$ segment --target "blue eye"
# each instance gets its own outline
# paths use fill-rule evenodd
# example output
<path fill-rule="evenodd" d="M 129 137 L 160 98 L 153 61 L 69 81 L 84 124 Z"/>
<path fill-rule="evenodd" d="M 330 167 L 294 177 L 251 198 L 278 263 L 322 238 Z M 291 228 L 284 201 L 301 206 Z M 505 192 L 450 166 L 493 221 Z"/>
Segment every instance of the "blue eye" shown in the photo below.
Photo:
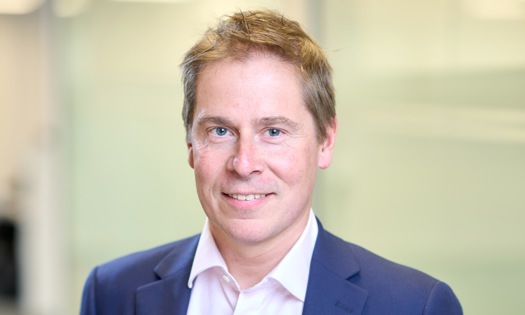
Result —
<path fill-rule="evenodd" d="M 219 136 L 225 136 L 227 134 L 228 130 L 226 128 L 222 127 L 217 127 L 213 129 L 214 133 Z"/>
<path fill-rule="evenodd" d="M 269 136 L 274 137 L 276 137 L 280 135 L 281 134 L 281 130 L 277 129 L 268 129 L 268 132 Z"/>

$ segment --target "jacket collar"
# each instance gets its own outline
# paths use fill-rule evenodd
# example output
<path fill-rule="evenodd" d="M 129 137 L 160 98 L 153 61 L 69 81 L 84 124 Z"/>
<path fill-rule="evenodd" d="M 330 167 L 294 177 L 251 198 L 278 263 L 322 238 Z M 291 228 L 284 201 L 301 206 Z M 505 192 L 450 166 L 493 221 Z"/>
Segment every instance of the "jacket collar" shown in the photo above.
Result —
<path fill-rule="evenodd" d="M 351 279 L 359 276 L 360 268 L 357 260 L 345 242 L 325 230 L 318 220 L 319 231 L 312 258 L 303 314 L 308 315 L 312 314 L 354 315 L 361 314 L 368 295 L 367 291 L 351 283 Z M 187 285 L 199 237 L 199 235 L 176 243 L 167 256 L 161 260 L 154 270 L 159 280 L 137 288 L 137 315 L 158 314 L 186 314 L 191 293 Z"/>
<path fill-rule="evenodd" d="M 359 264 L 352 252 L 348 247 L 347 243 L 326 231 L 318 221 L 319 231 L 317 241 L 315 246 L 311 264 L 307 291 L 303 310 L 303 314 L 339 314 L 343 315 L 354 314 L 361 314 L 367 299 L 368 292 L 351 282 L 351 279 L 359 276 L 360 269 Z"/>
<path fill-rule="evenodd" d="M 181 315 L 186 314 L 191 292 L 187 285 L 193 259 L 199 238 L 199 235 L 176 243 L 174 248 L 155 267 L 154 272 L 159 280 L 140 287 L 136 290 L 136 309 L 137 315 L 158 314 L 170 314 Z"/>

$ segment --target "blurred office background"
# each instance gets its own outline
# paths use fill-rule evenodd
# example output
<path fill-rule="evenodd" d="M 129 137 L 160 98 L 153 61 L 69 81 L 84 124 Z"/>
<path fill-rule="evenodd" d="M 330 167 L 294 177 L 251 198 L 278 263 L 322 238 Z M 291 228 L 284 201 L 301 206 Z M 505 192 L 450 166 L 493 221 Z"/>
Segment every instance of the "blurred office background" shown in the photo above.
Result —
<path fill-rule="evenodd" d="M 329 230 L 393 260 L 421 269 L 452 285 L 468 314 L 525 314 L 522 285 L 525 281 L 525 0 L 517 0 L 195 0 L 1 0 L 0 5 L 0 236 L 0 314 L 57 315 L 78 313 L 82 285 L 92 267 L 118 256 L 198 233 L 204 219 L 194 188 L 192 170 L 187 166 L 184 133 L 180 116 L 182 98 L 178 63 L 197 37 L 222 14 L 236 10 L 264 7 L 276 9 L 302 22 L 326 49 L 335 71 L 340 128 L 334 162 L 328 170 L 321 172 L 315 198 L 315 211 Z"/>

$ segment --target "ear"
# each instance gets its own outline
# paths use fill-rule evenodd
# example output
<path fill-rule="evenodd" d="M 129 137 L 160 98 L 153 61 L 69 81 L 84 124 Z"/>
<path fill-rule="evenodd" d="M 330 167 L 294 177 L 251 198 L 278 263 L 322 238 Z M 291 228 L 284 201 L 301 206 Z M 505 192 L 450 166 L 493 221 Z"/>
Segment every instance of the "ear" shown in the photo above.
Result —
<path fill-rule="evenodd" d="M 322 143 L 320 147 L 319 166 L 322 170 L 328 168 L 331 163 L 334 149 L 337 130 L 337 119 L 334 117 L 331 123 L 327 125 L 326 130 L 326 136 Z"/>
<path fill-rule="evenodd" d="M 193 147 L 191 142 L 189 142 L 187 143 L 188 153 L 188 162 L 191 168 L 194 168 L 194 162 L 193 151 Z"/>

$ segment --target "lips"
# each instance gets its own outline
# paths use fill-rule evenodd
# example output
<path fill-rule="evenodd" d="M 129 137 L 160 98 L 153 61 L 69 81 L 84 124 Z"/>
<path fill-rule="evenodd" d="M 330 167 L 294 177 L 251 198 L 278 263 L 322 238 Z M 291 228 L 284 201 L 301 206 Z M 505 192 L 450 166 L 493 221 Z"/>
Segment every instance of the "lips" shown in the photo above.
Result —
<path fill-rule="evenodd" d="M 240 194 L 228 194 L 229 197 L 239 200 L 244 201 L 249 201 L 266 197 L 266 195 L 264 194 L 246 194 L 248 195 Z"/>

